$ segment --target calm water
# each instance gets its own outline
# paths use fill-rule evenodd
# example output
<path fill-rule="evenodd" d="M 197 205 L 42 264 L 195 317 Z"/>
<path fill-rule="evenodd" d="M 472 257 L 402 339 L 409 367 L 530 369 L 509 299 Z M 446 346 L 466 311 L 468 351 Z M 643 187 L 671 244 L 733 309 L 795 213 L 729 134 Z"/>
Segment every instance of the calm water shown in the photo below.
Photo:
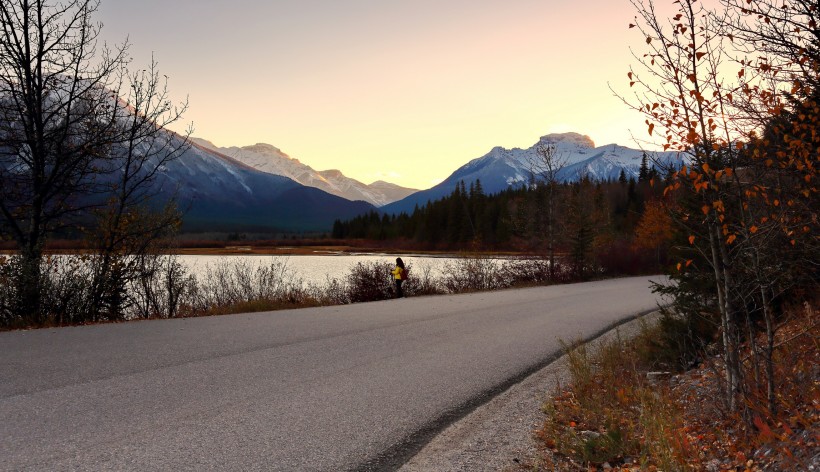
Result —
<path fill-rule="evenodd" d="M 226 264 L 247 263 L 256 266 L 269 265 L 274 262 L 281 262 L 285 264 L 288 272 L 294 276 L 294 280 L 302 279 L 306 283 L 310 282 L 321 285 L 330 278 L 344 278 L 349 272 L 350 268 L 359 263 L 382 262 L 394 264 L 396 255 L 373 254 L 342 254 L 338 255 L 293 255 L 289 256 L 269 255 L 205 256 L 185 255 L 177 256 L 179 261 L 193 273 L 198 275 L 203 274 L 208 267 L 214 268 Z M 406 265 L 410 264 L 412 273 L 421 274 L 428 267 L 432 276 L 439 276 L 445 263 L 457 260 L 451 257 L 439 257 L 408 255 L 399 255 Z"/>

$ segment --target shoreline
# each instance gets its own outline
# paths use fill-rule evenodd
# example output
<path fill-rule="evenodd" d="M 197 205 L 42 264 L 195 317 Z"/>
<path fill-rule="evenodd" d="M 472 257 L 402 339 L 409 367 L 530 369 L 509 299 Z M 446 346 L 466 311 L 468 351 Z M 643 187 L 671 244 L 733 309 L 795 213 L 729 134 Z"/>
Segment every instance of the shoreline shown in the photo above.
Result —
<path fill-rule="evenodd" d="M 223 247 L 211 247 L 207 248 L 195 247 L 176 248 L 168 253 L 172 255 L 209 256 L 266 255 L 301 256 L 345 256 L 368 255 L 438 257 L 460 257 L 465 255 L 476 256 L 505 257 L 536 257 L 537 254 L 515 251 L 444 251 L 350 246 L 264 246 L 243 245 L 227 245 Z M 91 253 L 91 250 L 82 248 L 54 248 L 44 250 L 45 255 L 70 255 Z M 0 256 L 7 256 L 14 255 L 17 251 L 10 249 L 0 249 Z"/>

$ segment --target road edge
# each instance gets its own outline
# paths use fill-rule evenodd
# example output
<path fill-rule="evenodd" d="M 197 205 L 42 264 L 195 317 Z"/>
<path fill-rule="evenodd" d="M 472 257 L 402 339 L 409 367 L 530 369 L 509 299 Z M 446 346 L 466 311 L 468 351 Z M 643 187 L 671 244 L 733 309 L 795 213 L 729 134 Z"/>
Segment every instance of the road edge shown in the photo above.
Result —
<path fill-rule="evenodd" d="M 518 454 L 511 449 L 519 448 L 517 444 L 506 444 L 506 448 L 487 450 L 482 445 L 477 448 L 484 454 L 478 454 L 467 461 L 465 455 L 470 455 L 464 449 L 475 449 L 469 445 L 476 442 L 469 432 L 478 433 L 487 429 L 475 428 L 476 423 L 489 424 L 496 430 L 499 425 L 510 424 L 502 418 L 497 418 L 500 403 L 531 406 L 520 406 L 526 411 L 517 411 L 521 415 L 540 415 L 540 407 L 545 399 L 545 394 L 550 391 L 549 381 L 559 377 L 561 360 L 567 356 L 560 349 L 516 375 L 485 391 L 456 407 L 445 412 L 375 458 L 356 467 L 355 470 L 451 471 L 462 470 L 500 470 L 499 467 L 488 467 L 490 459 Z M 611 335 L 617 335 L 626 324 L 638 328 L 641 321 L 659 312 L 657 307 L 627 316 L 581 340 L 585 344 L 593 343 Z M 521 434 L 523 442 L 531 443 L 532 427 L 525 427 Z M 506 465 L 515 466 L 514 458 L 503 459 Z M 538 392 L 533 399 L 533 387 Z M 499 438 L 494 432 L 491 437 Z M 521 388 L 525 383 L 528 389 Z"/>

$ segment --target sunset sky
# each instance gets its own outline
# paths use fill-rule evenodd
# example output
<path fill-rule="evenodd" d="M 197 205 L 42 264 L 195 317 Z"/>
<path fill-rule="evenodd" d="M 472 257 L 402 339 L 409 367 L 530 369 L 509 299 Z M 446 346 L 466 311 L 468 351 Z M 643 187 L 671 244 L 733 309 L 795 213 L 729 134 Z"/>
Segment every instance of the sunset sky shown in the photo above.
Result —
<path fill-rule="evenodd" d="M 265 141 L 318 170 L 335 168 L 367 184 L 379 178 L 410 187 L 429 188 L 463 164 L 488 152 L 494 146 L 527 148 L 549 132 L 577 131 L 590 136 L 598 146 L 614 142 L 634 146 L 633 135 L 644 139 L 647 130 L 640 116 L 626 108 L 608 87 L 628 94 L 627 71 L 632 60 L 629 46 L 641 51 L 642 38 L 627 26 L 635 14 L 628 0 L 331 0 L 103 0 L 98 18 L 104 23 L 103 38 L 112 43 L 130 37 L 134 67 L 147 65 L 153 52 L 176 100 L 190 99 L 190 108 L 184 119 L 195 126 L 194 135 L 224 146 L 241 146 Z"/>

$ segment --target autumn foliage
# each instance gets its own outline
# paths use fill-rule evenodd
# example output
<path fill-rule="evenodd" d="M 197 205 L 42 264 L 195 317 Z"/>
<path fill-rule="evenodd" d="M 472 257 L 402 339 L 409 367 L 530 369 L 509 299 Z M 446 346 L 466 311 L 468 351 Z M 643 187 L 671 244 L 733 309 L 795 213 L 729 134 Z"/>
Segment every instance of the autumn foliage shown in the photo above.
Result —
<path fill-rule="evenodd" d="M 665 196 L 676 203 L 667 209 L 677 235 L 672 285 L 658 289 L 675 297 L 678 316 L 713 319 L 725 358 L 723 398 L 729 410 L 746 410 L 750 392 L 765 385 L 767 409 L 778 409 L 776 370 L 773 347 L 783 303 L 818 288 L 818 167 L 820 159 L 820 45 L 816 2 L 759 0 L 723 0 L 719 8 L 709 9 L 694 0 L 677 1 L 678 11 L 672 18 L 659 18 L 651 1 L 632 1 L 638 14 L 630 27 L 637 29 L 645 40 L 646 53 L 635 56 L 639 66 L 628 71 L 629 86 L 636 91 L 634 99 L 624 100 L 645 116 L 649 139 L 660 139 L 659 145 L 685 154 L 689 164 L 675 170 L 665 188 Z M 750 359 L 742 359 L 738 352 L 744 339 L 753 343 Z M 639 229 L 649 236 L 660 234 L 648 218 Z M 760 374 L 750 378 L 743 375 L 745 364 L 757 365 Z M 758 332 L 766 333 L 762 341 L 754 342 Z"/>

